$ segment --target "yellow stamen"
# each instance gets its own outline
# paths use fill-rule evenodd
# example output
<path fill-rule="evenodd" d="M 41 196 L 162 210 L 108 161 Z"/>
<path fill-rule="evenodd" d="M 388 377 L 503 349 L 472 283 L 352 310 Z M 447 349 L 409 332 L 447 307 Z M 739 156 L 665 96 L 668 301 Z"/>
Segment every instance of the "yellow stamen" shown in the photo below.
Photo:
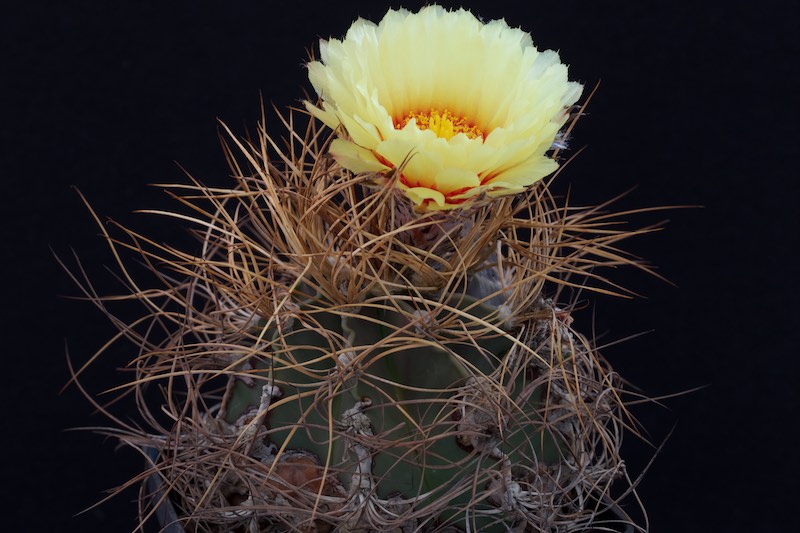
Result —
<path fill-rule="evenodd" d="M 428 112 L 409 112 L 401 121 L 396 124 L 396 129 L 401 129 L 405 127 L 411 119 L 416 119 L 416 126 L 421 130 L 429 129 L 435 133 L 439 138 L 449 139 L 460 133 L 464 133 L 468 138 L 473 139 L 483 136 L 483 132 L 476 126 L 469 121 L 466 117 L 455 115 L 446 109 L 441 114 L 437 109 L 432 109 Z"/>

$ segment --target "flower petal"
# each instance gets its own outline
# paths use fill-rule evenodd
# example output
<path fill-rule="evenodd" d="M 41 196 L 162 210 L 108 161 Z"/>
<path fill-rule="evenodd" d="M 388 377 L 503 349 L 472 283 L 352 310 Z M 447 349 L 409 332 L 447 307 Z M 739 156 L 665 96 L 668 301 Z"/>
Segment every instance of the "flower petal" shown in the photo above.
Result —
<path fill-rule="evenodd" d="M 339 164 L 355 173 L 366 172 L 384 172 L 390 168 L 383 164 L 375 157 L 373 153 L 350 142 L 345 141 L 341 139 L 336 139 L 332 141 L 329 150 Z"/>

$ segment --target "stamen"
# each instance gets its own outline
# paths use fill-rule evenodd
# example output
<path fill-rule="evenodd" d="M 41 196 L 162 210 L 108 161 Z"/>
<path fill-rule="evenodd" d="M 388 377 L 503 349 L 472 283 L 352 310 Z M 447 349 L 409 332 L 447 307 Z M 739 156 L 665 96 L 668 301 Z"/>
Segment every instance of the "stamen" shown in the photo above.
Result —
<path fill-rule="evenodd" d="M 421 130 L 429 129 L 435 133 L 439 138 L 449 139 L 460 133 L 464 133 L 468 138 L 473 139 L 484 136 L 483 132 L 475 125 L 464 116 L 455 115 L 446 109 L 441 113 L 435 109 L 430 109 L 430 112 L 410 112 L 400 121 L 395 124 L 395 129 L 401 129 L 405 127 L 411 119 L 415 119 L 417 127 Z"/>

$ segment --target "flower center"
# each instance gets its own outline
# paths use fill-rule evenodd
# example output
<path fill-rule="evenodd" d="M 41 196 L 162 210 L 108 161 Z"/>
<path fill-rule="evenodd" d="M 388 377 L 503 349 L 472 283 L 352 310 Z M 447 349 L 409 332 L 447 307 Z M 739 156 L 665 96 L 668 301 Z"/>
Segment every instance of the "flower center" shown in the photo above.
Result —
<path fill-rule="evenodd" d="M 460 133 L 464 133 L 468 138 L 473 139 L 484 136 L 483 132 L 466 118 L 467 117 L 455 115 L 446 109 L 442 112 L 432 108 L 429 112 L 412 112 L 407 114 L 401 121 L 396 124 L 396 129 L 401 129 L 406 126 L 411 119 L 416 119 L 416 126 L 421 130 L 429 129 L 435 133 L 439 138 L 449 139 Z"/>

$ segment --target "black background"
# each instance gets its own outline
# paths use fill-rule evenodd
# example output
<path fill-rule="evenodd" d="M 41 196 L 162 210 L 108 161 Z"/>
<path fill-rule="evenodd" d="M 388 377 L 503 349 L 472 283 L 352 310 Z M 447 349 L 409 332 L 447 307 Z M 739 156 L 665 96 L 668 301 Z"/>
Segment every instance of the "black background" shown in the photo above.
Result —
<path fill-rule="evenodd" d="M 623 376 L 652 396 L 704 388 L 636 411 L 656 445 L 675 429 L 639 487 L 654 532 L 791 531 L 797 494 L 798 452 L 792 435 L 797 421 L 797 264 L 796 147 L 797 140 L 796 19 L 775 3 L 727 1 L 714 7 L 711 2 L 464 2 L 485 19 L 501 18 L 532 33 L 538 47 L 559 49 L 574 79 L 601 87 L 574 133 L 573 148 L 587 148 L 562 174 L 558 187 L 579 203 L 596 203 L 636 186 L 619 206 L 704 205 L 640 219 L 644 223 L 670 218 L 665 231 L 630 242 L 627 247 L 656 265 L 677 287 L 626 269 L 609 275 L 645 297 L 626 301 L 600 297 L 577 318 L 611 340 L 648 332 L 604 351 Z M 139 469 L 135 454 L 88 432 L 66 432 L 67 428 L 105 424 L 74 386 L 59 394 L 68 377 L 66 350 L 81 363 L 111 335 L 113 329 L 91 305 L 62 298 L 78 293 L 49 250 L 69 259 L 73 247 L 102 292 L 119 289 L 103 266 L 114 262 L 72 185 L 82 191 L 100 215 L 129 224 L 160 241 L 190 243 L 184 232 L 151 216 L 133 214 L 136 208 L 170 206 L 161 191 L 145 184 L 183 180 L 176 161 L 209 185 L 227 185 L 227 172 L 217 141 L 217 116 L 240 132 L 258 118 L 260 95 L 280 108 L 294 104 L 310 89 L 302 64 L 319 37 L 341 36 L 356 16 L 379 20 L 389 2 L 332 3 L 242 1 L 212 3 L 119 1 L 30 3 L 5 6 L 0 21 L 0 102 L 0 182 L 6 191 L 3 201 L 3 365 L 4 517 L 7 531 L 131 531 L 135 522 L 134 490 L 73 518 Z M 118 382 L 112 369 L 130 356 L 122 347 L 111 351 L 84 379 L 94 393 Z M 642 472 L 654 450 L 629 436 L 624 452 L 631 472 Z M 127 420 L 134 412 L 123 404 L 116 412 Z"/>

